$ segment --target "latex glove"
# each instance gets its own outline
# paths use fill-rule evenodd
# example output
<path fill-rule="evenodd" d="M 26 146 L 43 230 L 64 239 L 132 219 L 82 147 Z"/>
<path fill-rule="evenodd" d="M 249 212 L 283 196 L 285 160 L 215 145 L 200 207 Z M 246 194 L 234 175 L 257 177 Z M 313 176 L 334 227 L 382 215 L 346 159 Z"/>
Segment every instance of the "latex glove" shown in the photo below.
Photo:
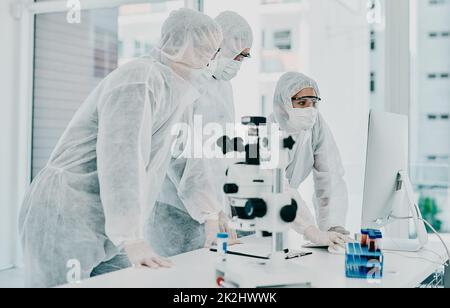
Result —
<path fill-rule="evenodd" d="M 346 239 L 346 243 L 356 242 L 354 241 L 356 240 L 348 235 L 352 234 L 343 227 L 334 227 L 330 229 L 329 232 L 335 232 L 344 235 Z"/>
<path fill-rule="evenodd" d="M 142 241 L 133 242 L 129 242 L 124 244 L 124 249 L 127 256 L 132 265 L 138 267 L 146 267 L 154 269 L 163 268 L 169 268 L 173 266 L 173 264 L 170 260 L 161 257 L 154 252 L 146 241 L 142 240 Z"/>
<path fill-rule="evenodd" d="M 217 234 L 220 233 L 219 222 L 219 220 L 215 220 L 211 219 L 205 222 L 205 233 L 206 239 L 205 244 L 205 248 L 211 248 L 217 244 Z"/>
<path fill-rule="evenodd" d="M 328 231 L 332 232 L 336 232 L 344 235 L 349 236 L 351 233 L 343 227 L 339 226 L 335 226 L 337 227 L 333 227 L 328 230 Z"/>
<path fill-rule="evenodd" d="M 304 237 L 309 241 L 315 244 L 338 248 L 338 247 L 345 248 L 345 244 L 349 242 L 348 237 L 336 232 L 326 232 L 319 230 L 316 226 L 311 226 L 305 230 Z"/>
<path fill-rule="evenodd" d="M 228 225 L 228 220 L 224 214 L 219 216 L 219 220 L 207 220 L 205 224 L 205 233 L 206 237 L 205 248 L 211 248 L 217 245 L 217 233 L 229 233 L 228 246 L 232 246 L 240 243 L 237 238 L 237 235 L 235 231 L 230 229 Z"/>
<path fill-rule="evenodd" d="M 235 245 L 242 244 L 242 242 L 238 240 L 238 238 L 236 230 L 230 228 L 229 224 L 230 220 L 230 219 L 225 213 L 221 212 L 219 215 L 219 228 L 221 233 L 226 233 L 230 236 L 229 237 L 228 245 L 231 246 Z"/>

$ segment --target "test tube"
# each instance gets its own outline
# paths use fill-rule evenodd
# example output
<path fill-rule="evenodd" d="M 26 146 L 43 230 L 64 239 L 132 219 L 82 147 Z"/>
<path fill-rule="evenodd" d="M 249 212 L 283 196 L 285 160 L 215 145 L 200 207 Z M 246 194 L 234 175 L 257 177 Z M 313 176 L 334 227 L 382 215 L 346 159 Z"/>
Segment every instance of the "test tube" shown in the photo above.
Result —
<path fill-rule="evenodd" d="M 369 234 L 369 251 L 372 252 L 376 252 L 377 248 L 376 249 L 376 244 L 377 236 L 374 234 Z"/>
<path fill-rule="evenodd" d="M 363 247 L 367 247 L 369 243 L 368 244 L 369 236 L 368 238 L 369 233 L 368 230 L 362 230 L 361 233 L 362 234 L 361 239 L 361 246 Z"/>
<path fill-rule="evenodd" d="M 222 287 L 222 283 L 224 282 L 225 278 L 226 270 L 226 266 L 228 247 L 228 239 L 229 237 L 227 233 L 220 233 L 218 234 L 217 235 L 217 254 L 218 256 L 216 264 L 216 281 L 218 286 Z"/>
<path fill-rule="evenodd" d="M 382 249 L 382 244 L 381 242 L 383 237 L 381 232 L 378 232 L 376 235 L 376 251 L 381 251 Z"/>
<path fill-rule="evenodd" d="M 226 233 L 221 233 L 217 234 L 217 250 L 219 257 L 219 259 L 223 262 L 225 262 L 227 258 L 228 246 L 228 241 L 229 235 Z"/>

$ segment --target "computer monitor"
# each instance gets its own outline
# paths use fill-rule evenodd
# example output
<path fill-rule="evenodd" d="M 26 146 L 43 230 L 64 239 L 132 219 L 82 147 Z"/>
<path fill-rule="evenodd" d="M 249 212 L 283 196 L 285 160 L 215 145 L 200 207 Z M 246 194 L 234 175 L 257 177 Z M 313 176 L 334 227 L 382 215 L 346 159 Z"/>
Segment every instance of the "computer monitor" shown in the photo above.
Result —
<path fill-rule="evenodd" d="M 427 243 L 428 237 L 419 208 L 415 200 L 412 186 L 408 175 L 409 165 L 409 120 L 407 116 L 381 112 L 371 111 L 369 118 L 369 129 L 366 166 L 362 220 L 362 229 L 379 229 L 388 225 L 398 219 L 407 219 L 403 217 L 394 217 L 394 212 L 405 204 L 405 197 L 409 205 L 410 211 L 409 215 L 415 224 L 418 237 L 414 239 L 397 239 L 385 237 L 382 249 L 400 251 L 419 251 Z"/>

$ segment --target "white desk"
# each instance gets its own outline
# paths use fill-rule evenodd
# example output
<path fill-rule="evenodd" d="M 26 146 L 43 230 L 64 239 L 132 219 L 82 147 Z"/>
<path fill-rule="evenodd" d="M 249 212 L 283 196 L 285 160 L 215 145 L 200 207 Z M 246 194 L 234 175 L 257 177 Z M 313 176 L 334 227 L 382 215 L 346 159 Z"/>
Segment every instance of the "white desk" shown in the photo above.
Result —
<path fill-rule="evenodd" d="M 447 259 L 441 244 L 432 240 L 423 252 L 417 253 L 385 253 L 385 264 L 384 277 L 380 284 L 372 284 L 365 280 L 349 279 L 345 278 L 345 266 L 344 256 L 332 255 L 325 251 L 301 249 L 305 251 L 312 251 L 313 255 L 290 261 L 297 274 L 306 282 L 310 282 L 312 287 L 329 288 L 412 288 L 416 287 L 437 270 L 440 266 L 424 259 L 439 261 L 439 257 L 428 250 L 432 250 L 440 254 L 443 258 Z M 216 254 L 205 249 L 196 251 L 171 258 L 177 266 L 171 269 L 152 270 L 148 269 L 128 269 L 87 280 L 80 283 L 63 286 L 65 288 L 215 288 L 215 266 Z M 238 248 L 234 247 L 230 250 L 246 251 L 249 249 L 259 255 L 270 251 L 270 240 L 255 238 L 245 239 L 245 244 Z M 299 249 L 300 245 L 297 238 L 294 245 L 288 245 L 293 249 Z M 229 260 L 242 259 L 241 257 L 229 256 Z"/>

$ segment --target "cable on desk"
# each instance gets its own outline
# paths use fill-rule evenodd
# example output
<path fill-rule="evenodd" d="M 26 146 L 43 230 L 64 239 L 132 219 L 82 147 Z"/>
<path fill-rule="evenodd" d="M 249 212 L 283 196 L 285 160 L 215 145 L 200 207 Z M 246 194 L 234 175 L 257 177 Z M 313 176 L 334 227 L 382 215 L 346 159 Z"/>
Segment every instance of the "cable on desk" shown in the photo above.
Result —
<path fill-rule="evenodd" d="M 429 252 L 435 255 L 440 259 L 442 264 L 445 264 L 446 263 L 443 257 L 438 253 L 430 249 L 424 248 L 423 247 L 423 251 L 428 252 Z"/>
<path fill-rule="evenodd" d="M 417 220 L 421 221 L 427 225 L 439 239 L 443 245 L 446 251 L 448 260 L 443 264 L 441 265 L 448 266 L 450 262 L 450 251 L 447 245 L 441 236 L 431 224 L 427 221 L 425 219 L 412 217 L 400 217 L 392 215 L 390 217 L 394 219 L 401 220 Z"/>
<path fill-rule="evenodd" d="M 443 266 L 443 262 L 437 262 L 433 260 L 425 258 L 426 257 L 417 257 L 409 256 L 399 253 L 391 251 L 383 251 L 384 254 L 390 254 L 399 256 L 405 258 L 410 259 L 414 259 L 423 260 L 435 265 Z"/>

